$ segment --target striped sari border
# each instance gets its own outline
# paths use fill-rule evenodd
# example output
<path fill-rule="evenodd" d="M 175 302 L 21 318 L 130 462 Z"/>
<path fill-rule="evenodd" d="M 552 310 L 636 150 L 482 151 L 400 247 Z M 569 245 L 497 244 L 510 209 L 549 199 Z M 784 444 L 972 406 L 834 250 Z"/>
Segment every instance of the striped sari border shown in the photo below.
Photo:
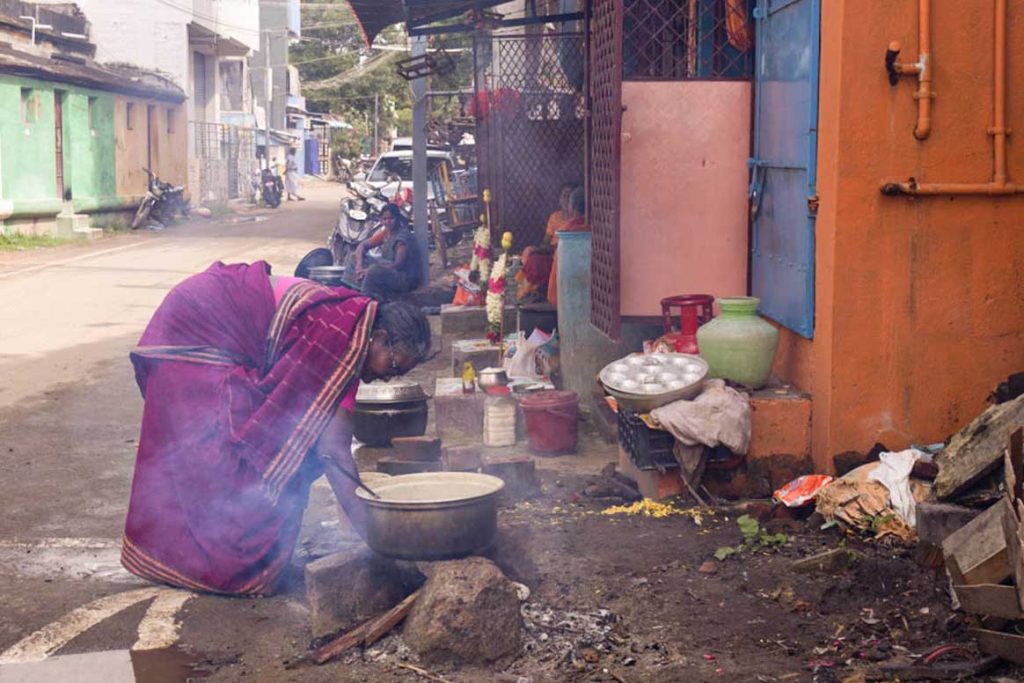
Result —
<path fill-rule="evenodd" d="M 150 359 L 177 361 L 201 364 L 220 365 L 228 365 L 232 366 L 242 364 L 241 360 L 236 356 L 216 347 L 208 346 L 166 346 L 143 346 L 137 347 L 131 351 L 129 355 Z"/>
<path fill-rule="evenodd" d="M 204 592 L 218 592 L 208 586 L 188 578 L 160 562 L 139 548 L 125 535 L 123 539 L 121 560 L 126 569 L 137 575 L 157 582 Z"/>
<path fill-rule="evenodd" d="M 323 288 L 314 282 L 300 282 L 292 285 L 287 289 L 273 316 L 268 333 L 266 355 L 264 360 L 266 368 L 270 368 L 276 360 L 284 333 L 296 314 L 306 303 Z"/>
<path fill-rule="evenodd" d="M 285 445 L 263 473 L 264 487 L 272 502 L 276 503 L 283 488 L 299 468 L 306 454 L 328 420 L 332 417 L 329 410 L 362 364 L 368 349 L 367 342 L 377 309 L 377 303 L 370 300 L 356 325 L 346 355 L 341 360 L 310 408 L 304 415 Z"/>

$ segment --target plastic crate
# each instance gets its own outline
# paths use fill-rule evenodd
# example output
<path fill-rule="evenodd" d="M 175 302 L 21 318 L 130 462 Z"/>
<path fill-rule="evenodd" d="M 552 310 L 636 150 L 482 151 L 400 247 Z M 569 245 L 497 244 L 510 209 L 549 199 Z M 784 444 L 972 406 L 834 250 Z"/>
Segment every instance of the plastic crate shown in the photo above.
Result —
<path fill-rule="evenodd" d="M 634 465 L 641 471 L 657 470 L 662 471 L 679 467 L 674 455 L 675 439 L 668 431 L 649 428 L 637 413 L 627 411 L 620 405 L 617 413 L 618 433 L 619 442 Z"/>

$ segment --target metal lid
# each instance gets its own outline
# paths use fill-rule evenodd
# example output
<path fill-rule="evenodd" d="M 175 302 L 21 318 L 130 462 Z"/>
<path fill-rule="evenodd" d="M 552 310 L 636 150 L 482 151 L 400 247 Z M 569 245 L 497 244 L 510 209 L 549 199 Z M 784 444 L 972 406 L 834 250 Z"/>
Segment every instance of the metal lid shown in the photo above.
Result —
<path fill-rule="evenodd" d="M 420 383 L 408 380 L 393 379 L 389 381 L 375 381 L 367 383 L 361 383 L 356 393 L 356 401 L 362 403 L 398 403 L 429 399 Z"/>

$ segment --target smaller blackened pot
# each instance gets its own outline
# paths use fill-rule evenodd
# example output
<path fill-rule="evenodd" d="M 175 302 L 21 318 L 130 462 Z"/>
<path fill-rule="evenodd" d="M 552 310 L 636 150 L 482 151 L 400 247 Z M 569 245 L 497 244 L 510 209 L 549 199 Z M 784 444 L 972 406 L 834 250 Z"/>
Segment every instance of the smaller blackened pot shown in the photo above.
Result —
<path fill-rule="evenodd" d="M 399 403 L 374 403 L 357 401 L 353 415 L 354 436 L 359 442 L 371 446 L 390 446 L 392 438 L 410 436 L 422 436 L 426 430 L 428 418 L 428 407 L 426 398 L 421 400 Z"/>

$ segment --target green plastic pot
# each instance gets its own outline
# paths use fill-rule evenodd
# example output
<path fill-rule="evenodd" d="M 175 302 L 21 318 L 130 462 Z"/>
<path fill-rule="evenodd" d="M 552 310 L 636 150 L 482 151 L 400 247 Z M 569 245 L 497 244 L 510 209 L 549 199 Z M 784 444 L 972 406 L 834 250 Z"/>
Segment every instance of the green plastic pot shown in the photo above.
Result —
<path fill-rule="evenodd" d="M 770 377 L 774 357 L 777 349 L 779 333 L 777 329 L 757 314 L 759 299 L 754 297 L 729 297 L 716 299 L 720 311 L 719 316 L 699 328 L 697 332 L 697 338 L 700 354 L 710 365 L 709 376 L 728 380 L 756 390 L 766 385 Z"/>

